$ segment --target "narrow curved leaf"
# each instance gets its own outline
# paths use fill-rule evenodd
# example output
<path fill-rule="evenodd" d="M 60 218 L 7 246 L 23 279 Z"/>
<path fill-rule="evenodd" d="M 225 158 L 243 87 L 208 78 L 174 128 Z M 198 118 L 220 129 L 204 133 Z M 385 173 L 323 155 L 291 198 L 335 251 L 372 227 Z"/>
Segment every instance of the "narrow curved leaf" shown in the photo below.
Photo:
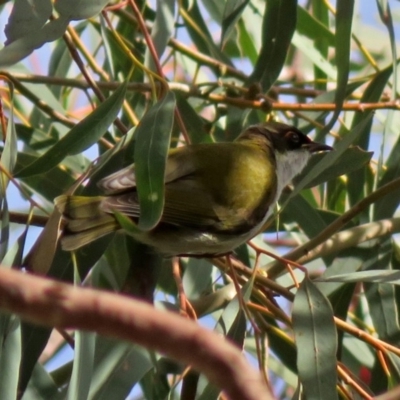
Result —
<path fill-rule="evenodd" d="M 83 1 L 79 0 L 57 0 L 55 3 L 55 8 L 58 13 L 62 16 L 71 20 L 76 20 L 87 19 L 93 17 L 102 11 L 102 9 L 110 2 L 107 0 L 87 0 Z"/>
<path fill-rule="evenodd" d="M 79 331 L 75 333 L 75 353 L 72 374 L 68 389 L 67 400 L 84 399 L 88 397 L 91 384 L 92 373 L 94 366 L 94 353 L 96 338 L 96 334 L 91 332 L 81 332 Z"/>
<path fill-rule="evenodd" d="M 0 362 L 0 399 L 13 399 L 17 398 L 19 373 L 21 358 L 21 337 L 20 320 L 17 316 L 1 315 L 0 318 L 0 322 L 2 334 L 0 338 L 1 339 Z"/>
<path fill-rule="evenodd" d="M 374 153 L 365 151 L 358 147 L 351 147 L 346 149 L 334 163 L 328 167 L 319 175 L 305 186 L 305 188 L 309 188 L 338 177 L 345 174 L 348 174 L 359 169 L 366 164 L 369 163 Z M 323 158 L 325 154 L 317 154 L 312 157 L 300 175 L 294 181 L 300 181 L 303 177 L 306 177 Z"/>
<path fill-rule="evenodd" d="M 189 299 L 198 298 L 204 293 L 210 290 L 212 277 L 211 275 L 212 269 L 212 264 L 205 259 L 194 258 L 190 258 L 189 260 L 183 276 L 182 282 L 185 294 Z"/>
<path fill-rule="evenodd" d="M 346 95 L 346 89 L 348 82 L 350 67 L 351 36 L 352 30 L 352 22 L 354 7 L 354 0 L 338 0 L 335 21 L 336 25 L 335 36 L 336 40 L 335 44 L 336 52 L 337 78 L 337 83 L 335 101 L 336 108 L 330 121 L 322 131 L 327 132 L 332 128 L 336 121 L 342 110 L 342 105 Z"/>
<path fill-rule="evenodd" d="M 222 25 L 221 44 L 223 45 L 229 36 L 231 32 L 236 26 L 237 22 L 241 16 L 243 11 L 249 2 L 249 0 L 226 0 L 223 16 Z"/>
<path fill-rule="evenodd" d="M 372 113 L 368 113 L 368 116 L 355 128 L 350 132 L 347 133 L 340 142 L 336 145 L 334 150 L 323 156 L 323 157 L 314 167 L 296 186 L 294 191 L 292 192 L 291 197 L 292 197 L 316 179 L 325 171 L 338 161 L 341 156 L 348 148 L 359 136 L 362 133 L 365 126 L 369 122 L 372 117 Z"/>
<path fill-rule="evenodd" d="M 210 32 L 208 24 L 204 20 L 203 16 L 199 7 L 198 2 L 192 2 L 185 11 L 190 19 L 184 19 L 188 33 L 199 50 L 203 53 L 228 65 L 233 65 L 232 60 L 216 45 Z M 181 5 L 185 5 L 184 1 Z"/>
<path fill-rule="evenodd" d="M 151 37 L 158 56 L 160 59 L 166 48 L 168 42 L 172 35 L 173 35 L 175 22 L 174 18 L 175 8 L 175 0 L 157 0 L 156 17 L 152 29 L 152 33 Z M 150 69 L 155 70 L 155 64 L 152 55 L 147 47 L 146 58 L 147 62 L 146 63 Z"/>
<path fill-rule="evenodd" d="M 249 78 L 248 83 L 260 82 L 263 91 L 267 92 L 278 77 L 283 67 L 296 25 L 297 9 L 297 0 L 269 0 L 265 5 L 265 9 L 262 30 L 262 47 L 260 51 L 258 59 L 253 72 Z"/>
<path fill-rule="evenodd" d="M 297 366 L 300 380 L 303 386 L 305 395 L 308 400 L 338 400 L 338 395 L 336 390 L 337 378 L 336 365 L 337 335 L 331 306 L 329 302 L 322 294 L 306 275 L 297 292 L 294 300 L 292 318 L 297 350 Z"/>
<path fill-rule="evenodd" d="M 309 58 L 313 64 L 325 73 L 327 77 L 331 79 L 335 79 L 337 74 L 337 68 L 323 56 L 317 48 L 315 48 L 314 44 L 311 40 L 295 31 L 293 38 L 293 45 L 297 48 Z"/>
<path fill-rule="evenodd" d="M 384 90 L 393 71 L 392 66 L 388 66 L 377 74 L 368 85 L 363 94 L 362 98 L 361 98 L 359 103 L 378 102 Z M 363 196 L 365 179 L 365 171 L 361 169 L 348 175 L 348 191 L 350 203 L 352 205 L 356 204 Z M 367 149 L 369 145 L 371 132 L 373 121 L 371 118 L 365 125 L 357 139 L 354 141 L 354 145 L 357 145 L 364 149 Z M 355 129 L 364 119 L 368 117 L 365 113 L 356 113 L 352 122 L 351 130 Z M 386 217 L 383 215 L 379 215 L 378 213 L 377 219 Z M 383 200 L 384 203 L 388 198 L 384 197 Z M 376 208 L 380 202 L 378 200 Z"/>
<path fill-rule="evenodd" d="M 14 98 L 13 87 L 11 86 L 10 94 L 11 92 L 12 100 L 10 106 L 10 115 L 6 131 L 2 133 L 5 137 L 5 141 L 3 151 L 0 158 L 2 166 L 9 174 L 13 173 L 16 164 L 18 151 L 17 144 L 17 138 L 14 120 L 14 104 L 13 106 Z M 0 173 L 0 209 L 1 213 L 0 230 L 1 228 L 0 237 L 0 259 L 2 261 L 8 249 L 10 233 L 10 229 L 9 212 L 7 196 L 7 187 L 9 183 L 9 178 L 3 170 Z"/>
<path fill-rule="evenodd" d="M 206 132 L 205 126 L 205 122 L 198 114 L 195 110 L 185 98 L 181 95 L 177 94 L 176 96 L 178 108 L 190 139 L 190 144 L 203 143 L 209 143 L 213 141 L 211 135 Z"/>
<path fill-rule="evenodd" d="M 30 380 L 27 388 L 21 400 L 32 400 L 40 398 L 41 399 L 65 400 L 65 395 L 60 391 L 52 377 L 40 363 L 36 363 L 32 373 L 32 376 Z"/>
<path fill-rule="evenodd" d="M 140 347 L 127 342 L 113 340 L 102 337 L 98 337 L 96 345 L 95 362 L 92 378 L 92 384 L 88 398 L 92 399 L 94 398 L 104 400 L 112 398 L 124 399 L 128 397 L 129 393 L 134 385 L 141 380 L 146 373 L 153 367 L 149 351 Z"/>
<path fill-rule="evenodd" d="M 302 35 L 306 36 L 314 41 L 317 37 L 319 41 L 322 39 L 326 41 L 329 46 L 333 47 L 335 44 L 335 35 L 323 24 L 313 16 L 302 6 L 297 6 L 297 31 Z"/>
<path fill-rule="evenodd" d="M 40 29 L 50 17 L 52 10 L 52 4 L 50 0 L 16 0 L 9 18 L 8 22 L 5 27 L 4 31 L 8 40 L 4 43 L 7 45 L 19 38 L 26 36 Z"/>
<path fill-rule="evenodd" d="M 318 282 L 359 282 L 382 283 L 389 283 L 397 285 L 400 285 L 400 271 L 386 270 L 370 270 L 368 271 L 362 271 L 343 274 L 326 277 L 317 279 Z"/>
<path fill-rule="evenodd" d="M 354 8 L 354 0 L 338 0 L 337 2 L 336 19 L 335 17 L 336 27 L 335 33 L 336 41 L 335 45 L 336 49 L 336 63 L 338 70 L 336 96 L 335 101 L 337 109 L 335 114 L 339 114 L 346 92 L 346 88 L 348 81 L 350 66 L 351 37 L 352 29 L 352 23 Z"/>
<path fill-rule="evenodd" d="M 107 130 L 110 124 L 114 121 L 118 114 L 125 96 L 126 87 L 126 83 L 120 86 L 107 100 L 102 103 L 89 115 L 74 127 L 73 127 L 69 133 L 60 140 L 49 150 L 43 155 L 31 164 L 20 171 L 16 174 L 19 178 L 40 174 L 45 172 L 54 167 L 68 155 L 75 155 L 80 153 L 88 148 L 99 140 Z"/>
<path fill-rule="evenodd" d="M 174 118 L 174 113 L 176 102 L 173 92 L 168 92 L 164 98 L 153 106 L 149 110 L 142 119 L 135 132 L 136 139 L 136 143 L 134 155 L 135 161 L 135 171 L 140 207 L 140 216 L 138 225 L 140 229 L 149 230 L 153 228 L 159 221 L 162 214 L 164 203 L 164 175 Z"/>
<path fill-rule="evenodd" d="M 70 20 L 60 17 L 47 23 L 41 29 L 37 30 L 14 41 L 0 50 L 0 68 L 11 66 L 29 55 L 36 49 L 46 43 L 51 42 L 61 37 L 64 33 Z"/>

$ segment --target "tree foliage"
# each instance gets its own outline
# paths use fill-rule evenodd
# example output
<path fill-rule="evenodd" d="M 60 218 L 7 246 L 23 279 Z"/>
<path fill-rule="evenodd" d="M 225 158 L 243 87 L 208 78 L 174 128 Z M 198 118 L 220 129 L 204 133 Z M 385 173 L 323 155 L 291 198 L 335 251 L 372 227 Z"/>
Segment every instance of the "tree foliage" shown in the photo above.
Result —
<path fill-rule="evenodd" d="M 399 315 L 400 249 L 396 234 L 400 229 L 397 213 L 400 196 L 400 146 L 396 41 L 394 25 L 399 12 L 393 14 L 388 1 L 369 2 L 377 21 L 371 26 L 353 0 L 298 2 L 294 0 L 204 0 L 128 1 L 17 0 L 12 4 L 2 1 L 0 16 L 5 21 L 6 42 L 0 51 L 1 105 L 1 221 L 0 244 L 1 268 L 21 269 L 76 285 L 110 290 L 152 301 L 154 292 L 156 306 L 182 313 L 230 339 L 256 364 L 277 398 L 309 399 L 370 398 L 400 385 L 400 336 Z M 234 140 L 245 126 L 274 118 L 295 125 L 318 140 L 334 145 L 334 153 L 315 155 L 305 170 L 283 194 L 275 216 L 252 242 L 237 249 L 234 257 L 219 259 L 196 259 L 164 260 L 126 235 L 107 236 L 72 255 L 59 248 L 60 216 L 54 209 L 53 199 L 62 193 L 98 194 L 97 180 L 133 162 L 139 167 L 138 186 L 142 187 L 140 229 L 154 228 L 162 211 L 164 163 L 168 148 L 186 144 Z M 0 398 L 47 399 L 122 399 L 140 396 L 146 399 L 183 398 L 216 399 L 220 391 L 202 375 L 151 349 L 83 330 L 57 330 L 27 322 L 2 302 L 16 314 L 0 314 Z M 149 201 L 148 187 L 160 194 L 158 202 Z"/>

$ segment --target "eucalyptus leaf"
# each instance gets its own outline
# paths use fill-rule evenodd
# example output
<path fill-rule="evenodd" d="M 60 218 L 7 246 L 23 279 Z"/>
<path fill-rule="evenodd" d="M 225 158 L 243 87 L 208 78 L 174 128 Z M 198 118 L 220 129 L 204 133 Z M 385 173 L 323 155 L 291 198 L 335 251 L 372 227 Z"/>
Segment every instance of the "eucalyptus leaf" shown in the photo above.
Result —
<path fill-rule="evenodd" d="M 318 20 L 308 11 L 302 6 L 298 5 L 297 8 L 297 29 L 298 33 L 307 37 L 313 40 L 316 38 L 325 40 L 329 46 L 333 47 L 335 44 L 335 35 L 323 24 Z"/>
<path fill-rule="evenodd" d="M 369 102 L 374 102 L 379 101 L 384 89 L 385 88 L 392 73 L 392 65 L 384 69 L 375 75 L 363 93 L 360 103 Z M 350 201 L 352 205 L 356 204 L 363 196 L 364 192 L 365 176 L 365 172 L 362 168 L 361 170 L 355 171 L 348 176 L 348 192 Z M 368 148 L 370 140 L 373 119 L 370 119 L 354 142 L 354 145 L 357 145 L 364 149 Z M 363 113 L 356 113 L 352 122 L 351 130 L 355 129 L 368 116 Z M 381 201 L 378 200 L 377 207 L 380 205 Z M 386 205 L 383 209 L 387 210 Z M 384 216 L 380 215 L 378 219 Z M 386 201 L 384 197 L 383 203 Z"/>
<path fill-rule="evenodd" d="M 208 24 L 206 23 L 204 19 L 197 1 L 187 5 L 185 11 L 189 17 L 184 19 L 184 23 L 186 24 L 187 30 L 191 38 L 201 52 L 222 62 L 228 65 L 233 66 L 232 60 L 216 45 L 210 32 Z M 187 3 L 182 3 L 183 7 Z"/>
<path fill-rule="evenodd" d="M 297 183 L 295 189 L 292 193 L 292 197 L 296 194 L 301 190 L 309 185 L 314 180 L 318 177 L 327 169 L 331 167 L 334 163 L 338 161 L 341 156 L 348 148 L 358 137 L 363 131 L 363 129 L 372 117 L 372 114 L 369 114 L 368 118 L 365 118 L 363 122 L 362 120 L 359 125 L 346 135 L 335 147 L 335 151 L 332 151 L 325 155 L 313 168 L 301 181 Z"/>
<path fill-rule="evenodd" d="M 41 174 L 56 166 L 60 162 L 68 155 L 75 155 L 80 153 L 88 148 L 99 140 L 104 134 L 109 126 L 115 119 L 120 110 L 125 96 L 126 84 L 122 84 L 110 97 L 98 106 L 95 110 L 79 123 L 65 136 L 60 140 L 54 146 L 38 159 L 31 164 L 19 171 L 16 175 L 20 178 Z"/>
<path fill-rule="evenodd" d="M 12 65 L 16 63 L 31 54 L 36 49 L 40 47 L 44 44 L 55 40 L 61 37 L 64 33 L 70 20 L 60 17 L 47 23 L 41 28 L 15 40 L 11 43 L 0 50 L 0 68 L 4 68 Z"/>
<path fill-rule="evenodd" d="M 17 398 L 18 386 L 19 371 L 21 359 L 21 354 L 22 350 L 21 345 L 21 338 L 20 319 L 15 316 L 8 316 L 0 315 L 0 330 L 2 333 L 1 340 L 2 344 L 0 354 L 0 368 L 1 372 L 0 377 L 0 398 L 5 399 L 13 399 Z"/>
<path fill-rule="evenodd" d="M 228 0 L 225 4 L 224 13 L 223 15 L 222 26 L 221 43 L 224 44 L 227 39 L 229 35 L 235 27 L 242 13 L 249 2 L 249 0 Z"/>
<path fill-rule="evenodd" d="M 384 270 L 370 270 L 364 271 L 353 272 L 321 278 L 318 278 L 317 281 L 322 282 L 364 282 L 385 283 L 389 283 L 399 285 L 400 283 L 400 271 Z"/>
<path fill-rule="evenodd" d="M 260 82 L 263 91 L 268 91 L 279 75 L 283 67 L 291 41 L 293 35 L 296 27 L 297 5 L 297 0 L 271 0 L 265 3 L 265 9 L 262 30 L 262 46 L 254 70 L 249 78 L 248 83 Z"/>
<path fill-rule="evenodd" d="M 313 180 L 307 184 L 304 188 L 309 188 L 338 177 L 358 170 L 368 163 L 369 163 L 373 155 L 373 152 L 368 152 L 363 150 L 358 147 L 348 147 L 335 161 Z M 325 155 L 320 153 L 313 156 L 308 163 L 300 175 L 296 177 L 295 182 L 298 182 L 302 179 L 308 176 L 315 167 L 323 159 Z"/>
<path fill-rule="evenodd" d="M 168 41 L 173 35 L 174 27 L 175 0 L 157 0 L 157 8 L 156 15 L 154 23 L 152 30 L 152 41 L 158 57 L 160 59 L 164 52 L 166 48 Z M 147 48 L 146 59 L 146 63 L 150 69 L 156 71 L 155 64 L 151 52 Z"/>
<path fill-rule="evenodd" d="M 91 18 L 100 13 L 103 8 L 108 4 L 108 0 L 88 0 L 84 1 L 78 0 L 58 0 L 55 4 L 55 8 L 58 13 L 62 16 L 71 20 L 77 20 Z"/>
<path fill-rule="evenodd" d="M 5 27 L 4 32 L 7 38 L 6 46 L 17 39 L 27 36 L 37 31 L 43 26 L 50 16 L 52 11 L 52 4 L 50 0 L 15 0 L 9 19 Z"/>
<path fill-rule="evenodd" d="M 65 398 L 62 392 L 58 390 L 58 388 L 55 382 L 52 378 L 50 374 L 46 371 L 45 367 L 39 363 L 37 363 L 34 368 L 32 375 L 27 388 L 21 400 L 35 400 L 39 398 L 44 399 L 61 400 Z"/>
<path fill-rule="evenodd" d="M 149 230 L 156 226 L 160 219 L 162 214 L 164 203 L 164 176 L 174 118 L 175 105 L 176 103 L 174 93 L 168 92 L 164 98 L 152 106 L 142 119 L 135 132 L 136 143 L 134 156 L 135 160 L 135 172 L 138 194 L 140 205 L 140 215 L 138 227 L 143 230 Z"/>
<path fill-rule="evenodd" d="M 72 374 L 68 389 L 67 400 L 73 400 L 81 398 L 87 398 L 90 389 L 92 372 L 94 368 L 94 352 L 96 339 L 96 335 L 91 332 L 81 332 L 79 331 L 75 333 L 75 353 Z"/>
<path fill-rule="evenodd" d="M 133 386 L 141 380 L 153 365 L 149 352 L 144 349 L 126 342 L 113 340 L 99 337 L 96 343 L 95 361 L 93 372 L 91 376 L 92 382 L 89 398 L 104 399 L 116 398 L 125 399 L 129 394 Z"/>
<path fill-rule="evenodd" d="M 337 84 L 335 101 L 336 109 L 329 124 L 325 127 L 325 131 L 328 131 L 334 124 L 341 111 L 342 105 L 346 95 L 346 89 L 348 82 L 350 66 L 351 37 L 354 6 L 354 0 L 338 0 L 336 6 L 336 19 L 335 40 L 337 71 Z"/>
<path fill-rule="evenodd" d="M 306 275 L 297 292 L 293 305 L 293 310 L 292 314 L 293 326 L 297 348 L 297 366 L 300 380 L 303 386 L 306 397 L 310 400 L 321 400 L 338 399 L 336 388 L 337 379 L 336 366 L 336 357 L 337 343 L 336 328 L 334 322 L 332 309 L 329 302 Z"/>

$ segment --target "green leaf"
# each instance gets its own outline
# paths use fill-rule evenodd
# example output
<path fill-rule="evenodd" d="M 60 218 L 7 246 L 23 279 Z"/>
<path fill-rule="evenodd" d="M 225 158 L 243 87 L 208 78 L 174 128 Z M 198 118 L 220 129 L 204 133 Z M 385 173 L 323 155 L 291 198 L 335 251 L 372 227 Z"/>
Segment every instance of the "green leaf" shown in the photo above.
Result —
<path fill-rule="evenodd" d="M 304 188 L 308 186 L 325 171 L 329 168 L 336 162 L 337 162 L 342 155 L 348 148 L 359 136 L 362 133 L 365 126 L 373 116 L 370 112 L 367 117 L 355 128 L 350 132 L 336 145 L 334 150 L 324 155 L 324 157 L 315 165 L 311 171 L 298 182 L 291 196 L 292 197 Z"/>
<path fill-rule="evenodd" d="M 254 66 L 257 60 L 258 56 L 258 51 L 248 29 L 248 27 L 243 17 L 238 22 L 237 26 L 238 32 L 238 44 L 241 51 L 245 57 L 248 57 L 252 65 Z"/>
<path fill-rule="evenodd" d="M 297 8 L 297 29 L 298 33 L 307 37 L 312 40 L 324 40 L 329 46 L 333 47 L 335 44 L 335 35 L 323 24 L 313 16 L 303 7 L 298 5 Z"/>
<path fill-rule="evenodd" d="M 73 127 L 69 133 L 60 140 L 54 146 L 38 159 L 28 166 L 17 172 L 16 176 L 20 178 L 40 174 L 45 172 L 54 167 L 68 155 L 75 155 L 81 153 L 99 140 L 104 134 L 109 126 L 115 119 L 119 112 L 125 96 L 126 87 L 126 83 L 120 86 L 110 97 L 101 104 L 88 116 L 74 127 Z"/>
<path fill-rule="evenodd" d="M 49 399 L 54 400 L 61 400 L 66 399 L 64 395 L 58 388 L 50 375 L 40 363 L 36 363 L 30 380 L 27 388 L 21 400 L 23 400 Z"/>
<path fill-rule="evenodd" d="M 19 393 L 24 393 L 38 360 L 44 349 L 52 332 L 52 328 L 46 328 L 22 322 L 21 326 L 22 338 L 22 358 L 20 368 L 20 372 L 18 386 Z"/>
<path fill-rule="evenodd" d="M 350 67 L 351 37 L 351 33 L 354 4 L 354 0 L 338 0 L 336 5 L 335 32 L 336 44 L 335 42 L 337 73 L 337 81 L 335 101 L 336 108 L 331 120 L 323 130 L 327 133 L 333 126 L 341 112 L 343 103 L 346 95 L 346 90 L 348 82 Z"/>
<path fill-rule="evenodd" d="M 52 12 L 52 4 L 50 0 L 19 0 L 15 2 L 8 21 L 5 27 L 4 32 L 7 38 L 6 45 L 18 39 L 36 32 L 44 25 L 49 18 Z"/>
<path fill-rule="evenodd" d="M 205 22 L 197 1 L 195 1 L 187 7 L 185 11 L 189 16 L 191 20 L 184 19 L 185 25 L 189 34 L 199 51 L 228 65 L 233 66 L 232 60 L 222 51 L 219 48 L 215 43 L 213 37 L 210 32 L 208 24 Z M 185 1 L 181 6 L 186 6 Z"/>
<path fill-rule="evenodd" d="M 138 227 L 143 230 L 149 230 L 156 226 L 160 219 L 162 214 L 164 203 L 164 176 L 174 118 L 174 114 L 176 102 L 173 92 L 168 92 L 164 98 L 151 107 L 142 119 L 135 132 L 136 138 L 136 143 L 134 155 L 135 161 L 135 171 L 140 208 L 140 215 Z"/>
<path fill-rule="evenodd" d="M 318 282 L 363 282 L 384 283 L 388 283 L 398 285 L 400 285 L 400 271 L 384 270 L 370 270 L 366 271 L 362 271 L 331 276 L 327 277 L 322 277 L 317 279 Z"/>
<path fill-rule="evenodd" d="M 391 65 L 378 73 L 371 81 L 368 85 L 363 94 L 360 103 L 376 102 L 379 101 L 384 90 L 393 71 Z M 355 204 L 364 196 L 365 172 L 363 169 L 349 174 L 348 179 L 348 192 L 351 206 Z M 369 148 L 370 137 L 373 119 L 370 119 L 367 124 L 365 124 L 358 138 L 354 141 L 354 145 L 357 145 L 364 149 Z M 365 113 L 356 113 L 352 122 L 351 131 L 357 127 L 366 117 Z M 386 217 L 378 214 L 376 217 L 378 219 Z M 380 200 L 376 203 L 379 204 Z"/>
<path fill-rule="evenodd" d="M 296 28 L 297 0 L 269 0 L 265 5 L 265 10 L 262 28 L 262 46 L 254 70 L 248 80 L 248 84 L 256 82 L 260 82 L 263 92 L 268 91 L 279 75 L 283 67 L 293 34 Z"/>
<path fill-rule="evenodd" d="M 330 21 L 330 12 L 326 3 L 316 0 L 312 0 L 311 7 L 313 15 L 316 19 L 318 24 L 329 31 Z M 329 55 L 329 42 L 323 34 L 323 30 L 321 29 L 317 32 L 319 33 L 315 32 L 313 39 L 315 47 L 321 54 L 324 59 L 328 59 Z M 322 70 L 316 66 L 314 66 L 314 77 L 315 81 L 314 85 L 315 89 L 325 91 L 327 90 L 328 82 L 327 75 L 324 70 Z M 333 35 L 332 39 L 333 39 L 330 45 L 334 47 L 335 41 L 335 36 Z M 309 26 L 313 26 L 312 25 L 311 21 L 308 21 Z"/>
<path fill-rule="evenodd" d="M 337 70 L 333 64 L 325 58 L 315 46 L 313 42 L 305 36 L 300 35 L 299 33 L 295 32 L 293 36 L 293 45 L 297 48 L 309 58 L 312 63 L 325 73 L 327 77 L 331 79 L 335 79 L 337 74 Z"/>
<path fill-rule="evenodd" d="M 232 30 L 236 28 L 237 23 L 240 18 L 242 13 L 249 2 L 249 0 L 227 0 L 225 3 L 224 14 L 223 12 L 222 28 L 221 41 L 222 47 L 227 40 Z"/>
<path fill-rule="evenodd" d="M 55 40 L 61 37 L 64 33 L 70 20 L 60 17 L 49 22 L 40 29 L 30 33 L 14 41 L 0 50 L 0 68 L 4 68 L 14 64 L 26 57 L 36 49 L 40 47 L 44 44 Z"/>
<path fill-rule="evenodd" d="M 51 202 L 61 193 L 65 192 L 70 187 L 74 184 L 74 180 L 70 173 L 59 167 L 55 167 L 39 175 L 30 176 L 22 178 L 21 179 L 33 192 L 40 193 L 41 196 Z M 16 167 L 16 171 L 21 170 L 39 158 L 27 153 L 19 152 L 18 157 L 18 161 Z"/>
<path fill-rule="evenodd" d="M 96 338 L 96 334 L 92 332 L 85 332 L 77 331 L 75 334 L 75 341 L 74 358 L 72 374 L 68 389 L 67 400 L 83 399 L 87 398 L 90 389 L 93 367 L 94 369 L 94 353 Z"/>
<path fill-rule="evenodd" d="M 0 399 L 13 399 L 17 398 L 17 391 L 21 358 L 21 337 L 20 320 L 16 316 L 0 315 L 0 330 L 2 334 L 0 338 L 1 342 L 0 359 Z"/>
<path fill-rule="evenodd" d="M 166 48 L 167 44 L 169 40 L 172 36 L 174 31 L 175 25 L 174 15 L 175 13 L 175 0 L 157 0 L 156 15 L 152 29 L 151 33 L 151 37 L 157 54 L 159 59 L 160 59 L 164 52 Z M 152 70 L 156 71 L 155 63 L 151 54 L 147 47 L 146 58 L 146 65 Z"/>
<path fill-rule="evenodd" d="M 329 302 L 322 294 L 306 275 L 295 296 L 292 315 L 293 327 L 297 349 L 297 366 L 300 380 L 303 386 L 305 395 L 308 400 L 329 400 L 338 399 L 336 388 L 337 378 L 336 361 L 337 341 L 336 328 L 334 322 L 332 309 Z"/>
<path fill-rule="evenodd" d="M 10 105 L 10 114 L 8 122 L 7 129 L 5 133 L 5 141 L 3 151 L 2 151 L 0 160 L 3 168 L 11 174 L 13 173 L 17 160 L 18 149 L 17 144 L 17 139 L 16 128 L 14 122 L 14 111 L 13 100 Z M 1 171 L 0 175 L 1 181 L 0 183 L 1 191 L 0 197 L 4 197 L 6 188 L 7 187 L 9 178 Z M 12 99 L 13 97 L 13 89 L 11 89 Z"/>
<path fill-rule="evenodd" d="M 84 1 L 78 0 L 58 0 L 55 4 L 55 8 L 58 13 L 62 16 L 70 20 L 74 20 L 87 19 L 95 16 L 102 11 L 103 8 L 108 4 L 108 0 L 89 0 Z"/>
<path fill-rule="evenodd" d="M 315 236 L 321 232 L 327 225 L 326 223 L 318 212 L 303 196 L 299 194 L 292 198 L 290 202 L 284 211 L 285 215 L 283 218 L 292 221 L 296 221 L 307 236 L 311 238 Z"/>
<path fill-rule="evenodd" d="M 134 385 L 142 379 L 145 375 L 153 366 L 149 351 L 127 342 L 113 340 L 101 337 L 98 337 L 96 345 L 96 350 L 94 367 L 90 392 L 88 398 L 95 398 L 99 400 L 118 399 L 123 399 L 127 398 Z"/>
<path fill-rule="evenodd" d="M 125 215 L 117 211 L 114 211 L 114 215 L 122 229 L 127 233 L 134 237 L 142 232 L 138 226 L 134 223 L 132 219 Z"/>
<path fill-rule="evenodd" d="M 189 258 L 188 263 L 183 275 L 182 282 L 186 296 L 190 299 L 198 298 L 204 293 L 211 289 L 211 280 L 212 264 L 205 259 L 199 258 Z"/>
<path fill-rule="evenodd" d="M 365 151 L 357 147 L 351 147 L 346 149 L 335 161 L 333 164 L 328 167 L 320 174 L 306 185 L 305 188 L 313 187 L 346 174 L 350 173 L 359 169 L 366 164 L 369 163 L 374 153 Z M 310 160 L 300 175 L 295 180 L 296 183 L 308 175 L 324 158 L 326 154 L 319 153 L 321 154 L 315 154 Z"/>
<path fill-rule="evenodd" d="M 177 94 L 176 96 L 177 102 L 177 106 L 181 116 L 190 139 L 190 144 L 205 143 L 209 143 L 213 142 L 212 137 L 205 129 L 205 122 L 187 100 L 181 95 Z"/>
<path fill-rule="evenodd" d="M 381 1 L 383 0 L 378 0 L 377 3 L 380 17 L 382 21 L 387 28 L 389 36 L 391 46 L 393 63 L 393 87 L 397 88 L 397 81 L 398 83 L 397 74 L 397 67 L 396 69 L 397 61 L 397 53 L 395 33 L 394 28 L 392 14 L 390 10 L 390 5 L 387 0 Z M 396 95 L 391 98 L 395 99 Z"/>

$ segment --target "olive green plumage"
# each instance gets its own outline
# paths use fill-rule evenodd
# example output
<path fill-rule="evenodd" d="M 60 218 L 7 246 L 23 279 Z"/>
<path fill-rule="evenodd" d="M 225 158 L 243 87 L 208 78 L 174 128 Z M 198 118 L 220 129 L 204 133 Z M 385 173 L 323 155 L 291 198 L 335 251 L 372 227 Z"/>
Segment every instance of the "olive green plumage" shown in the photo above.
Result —
<path fill-rule="evenodd" d="M 253 237 L 263 226 L 283 188 L 305 165 L 312 152 L 330 149 L 329 146 L 317 144 L 293 127 L 278 122 L 248 127 L 235 142 L 191 145 L 174 149 L 169 152 L 165 174 L 165 204 L 159 225 L 151 231 L 134 234 L 136 239 L 155 248 L 164 255 L 216 255 L 226 253 Z M 74 250 L 108 233 L 120 229 L 112 212 L 117 211 L 137 220 L 140 210 L 136 189 L 135 166 L 131 165 L 100 181 L 99 186 L 106 195 L 96 197 L 60 196 L 54 202 L 67 220 L 62 245 L 65 250 Z"/>

